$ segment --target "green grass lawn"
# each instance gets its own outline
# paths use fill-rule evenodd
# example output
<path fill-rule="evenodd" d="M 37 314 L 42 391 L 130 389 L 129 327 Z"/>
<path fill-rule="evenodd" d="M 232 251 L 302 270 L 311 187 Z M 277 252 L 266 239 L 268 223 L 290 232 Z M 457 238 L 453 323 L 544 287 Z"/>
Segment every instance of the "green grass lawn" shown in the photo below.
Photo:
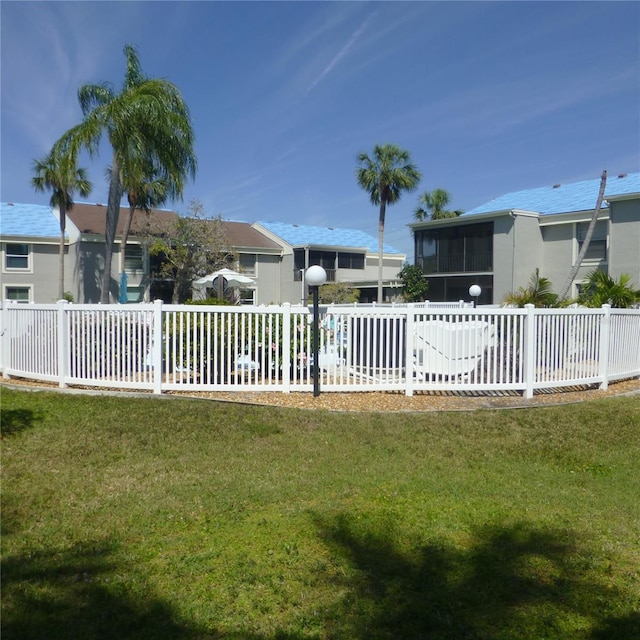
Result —
<path fill-rule="evenodd" d="M 556 639 L 628 640 L 640 637 L 640 398 L 611 398 L 572 406 L 464 413 L 367 415 L 238 406 L 186 399 L 126 398 L 2 390 L 2 639 L 283 639 Z"/>

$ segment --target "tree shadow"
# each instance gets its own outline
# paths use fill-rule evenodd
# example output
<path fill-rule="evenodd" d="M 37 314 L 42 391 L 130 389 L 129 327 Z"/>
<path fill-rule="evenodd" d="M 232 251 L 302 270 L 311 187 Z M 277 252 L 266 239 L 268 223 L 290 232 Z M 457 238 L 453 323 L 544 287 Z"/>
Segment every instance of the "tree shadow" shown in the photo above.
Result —
<path fill-rule="evenodd" d="M 640 611 L 635 611 L 626 615 L 615 617 L 610 617 L 601 622 L 599 627 L 592 633 L 590 640 L 630 640 L 634 638 L 640 638 Z"/>
<path fill-rule="evenodd" d="M 5 558 L 2 563 L 2 615 L 0 629 L 2 640 L 214 640 L 302 640 L 302 636 L 282 631 L 266 635 L 243 631 L 229 632 L 215 628 L 203 628 L 188 620 L 181 619 L 174 607 L 147 592 L 135 592 L 127 579 L 129 567 L 118 568 L 118 564 L 113 561 L 115 547 L 103 542 L 88 542 L 64 549 L 23 553 Z"/>
<path fill-rule="evenodd" d="M 3 409 L 0 413 L 0 434 L 2 438 L 19 433 L 34 426 L 35 423 L 43 419 L 42 414 L 28 409 Z"/>
<path fill-rule="evenodd" d="M 318 521 L 322 538 L 332 551 L 344 559 L 352 571 L 335 586 L 347 593 L 330 616 L 336 623 L 331 637 L 362 639 L 392 638 L 442 640 L 504 640 L 516 638 L 590 638 L 594 640 L 640 638 L 640 616 L 631 610 L 631 596 L 616 591 L 588 571 L 588 554 L 565 532 L 536 529 L 526 524 L 504 527 L 486 526 L 473 533 L 471 544 L 461 548 L 446 544 L 428 544 L 408 551 L 397 544 L 393 524 L 389 523 L 383 533 L 372 533 L 352 525 L 343 514 L 330 521 Z"/>
<path fill-rule="evenodd" d="M 126 570 L 120 574 L 110 561 L 112 550 L 106 543 L 84 543 L 65 550 L 33 552 L 7 557 L 2 563 L 3 602 L 2 627 L 2 640 L 30 640 L 80 638 L 86 639 L 181 638 L 203 638 L 208 637 L 203 631 L 178 620 L 169 606 L 147 595 L 130 593 L 125 582 Z"/>
<path fill-rule="evenodd" d="M 398 535 L 392 522 L 372 530 L 343 516 L 332 519 L 317 519 L 320 535 L 329 551 L 336 570 L 319 578 L 330 583 L 336 594 L 337 602 L 322 613 L 322 638 L 369 640 L 383 639 L 484 640 L 575 638 L 586 640 L 629 640 L 640 636 L 640 614 L 631 607 L 632 595 L 618 592 L 595 578 L 589 568 L 588 551 L 579 547 L 567 532 L 536 529 L 528 525 L 480 528 L 465 545 L 437 544 L 416 545 Z M 232 632 L 211 626 L 204 628 L 180 616 L 175 607 L 129 581 L 130 569 L 114 559 L 120 549 L 106 541 L 92 541 L 69 547 L 11 555 L 2 561 L 2 640 L 53 640 L 75 638 L 91 640 L 197 640 L 300 640 L 307 635 L 282 629 L 274 633 Z"/>

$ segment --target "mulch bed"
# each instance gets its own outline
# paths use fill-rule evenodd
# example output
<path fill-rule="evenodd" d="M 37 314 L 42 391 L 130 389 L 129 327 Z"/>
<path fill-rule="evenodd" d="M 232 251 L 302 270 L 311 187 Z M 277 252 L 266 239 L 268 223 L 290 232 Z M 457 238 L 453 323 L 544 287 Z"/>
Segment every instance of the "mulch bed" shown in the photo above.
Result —
<path fill-rule="evenodd" d="M 419 412 L 442 411 L 467 411 L 481 409 L 519 408 L 572 403 L 624 395 L 640 395 L 640 379 L 635 378 L 610 384 L 607 390 L 601 390 L 596 387 L 577 387 L 537 392 L 532 399 L 525 399 L 519 393 L 439 392 L 417 393 L 410 397 L 398 392 L 323 393 L 315 398 L 311 392 L 294 392 L 290 393 L 242 391 L 230 392 L 204 392 L 172 391 L 163 393 L 163 397 L 186 397 L 216 401 L 269 406 L 347 412 Z M 43 389 L 64 392 L 93 394 L 146 395 L 150 393 L 109 389 L 77 388 L 60 389 L 57 384 L 43 383 L 25 379 L 0 380 L 0 387 Z"/>

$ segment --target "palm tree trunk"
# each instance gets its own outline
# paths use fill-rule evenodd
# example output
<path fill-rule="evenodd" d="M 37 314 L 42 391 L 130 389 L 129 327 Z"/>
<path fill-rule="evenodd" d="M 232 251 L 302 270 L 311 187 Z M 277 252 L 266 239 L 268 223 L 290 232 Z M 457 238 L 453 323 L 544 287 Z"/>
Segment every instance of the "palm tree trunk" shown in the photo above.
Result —
<path fill-rule="evenodd" d="M 607 174 L 606 170 L 603 170 L 601 178 L 601 183 L 596 205 L 580 251 L 575 263 L 572 268 L 569 276 L 565 284 L 558 297 L 558 302 L 563 301 L 566 297 L 573 281 L 576 277 L 589 246 L 599 214 L 604 194 L 606 184 Z"/>
<path fill-rule="evenodd" d="M 124 223 L 121 240 L 121 254 L 122 272 L 125 268 L 126 246 L 134 213 L 135 213 L 135 207 L 131 206 L 130 207 Z"/>
<path fill-rule="evenodd" d="M 105 265 L 102 280 L 101 303 L 106 304 L 110 303 L 111 272 L 113 252 L 118 221 L 122 188 L 120 178 L 120 168 L 117 160 L 114 155 L 111 167 L 109 193 L 106 215 L 105 230 Z"/>
<path fill-rule="evenodd" d="M 383 197 L 380 206 L 378 237 L 378 263 L 378 274 L 377 297 L 378 304 L 384 302 L 383 293 L 383 242 L 386 206 L 386 201 Z"/>

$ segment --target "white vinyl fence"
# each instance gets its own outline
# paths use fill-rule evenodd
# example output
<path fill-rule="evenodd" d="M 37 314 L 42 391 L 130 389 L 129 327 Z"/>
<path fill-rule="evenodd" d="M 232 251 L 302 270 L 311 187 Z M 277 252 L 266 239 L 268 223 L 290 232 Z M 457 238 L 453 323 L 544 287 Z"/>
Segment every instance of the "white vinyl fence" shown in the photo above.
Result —
<path fill-rule="evenodd" d="M 445 308 L 433 305 L 361 306 L 322 306 L 319 330 L 318 373 L 322 392 L 397 391 L 410 395 L 429 391 L 517 391 L 530 398 L 536 390 L 593 384 L 605 389 L 610 381 L 640 376 L 640 310 L 600 309 L 534 309 L 470 308 L 462 304 Z M 256 307 L 167 305 L 162 303 L 122 305 L 78 305 L 61 302 L 49 305 L 3 303 L 0 307 L 0 368 L 5 379 L 13 376 L 78 386 L 149 390 L 158 394 L 170 390 L 209 391 L 313 391 L 312 314 L 306 307 L 289 305 Z"/>

